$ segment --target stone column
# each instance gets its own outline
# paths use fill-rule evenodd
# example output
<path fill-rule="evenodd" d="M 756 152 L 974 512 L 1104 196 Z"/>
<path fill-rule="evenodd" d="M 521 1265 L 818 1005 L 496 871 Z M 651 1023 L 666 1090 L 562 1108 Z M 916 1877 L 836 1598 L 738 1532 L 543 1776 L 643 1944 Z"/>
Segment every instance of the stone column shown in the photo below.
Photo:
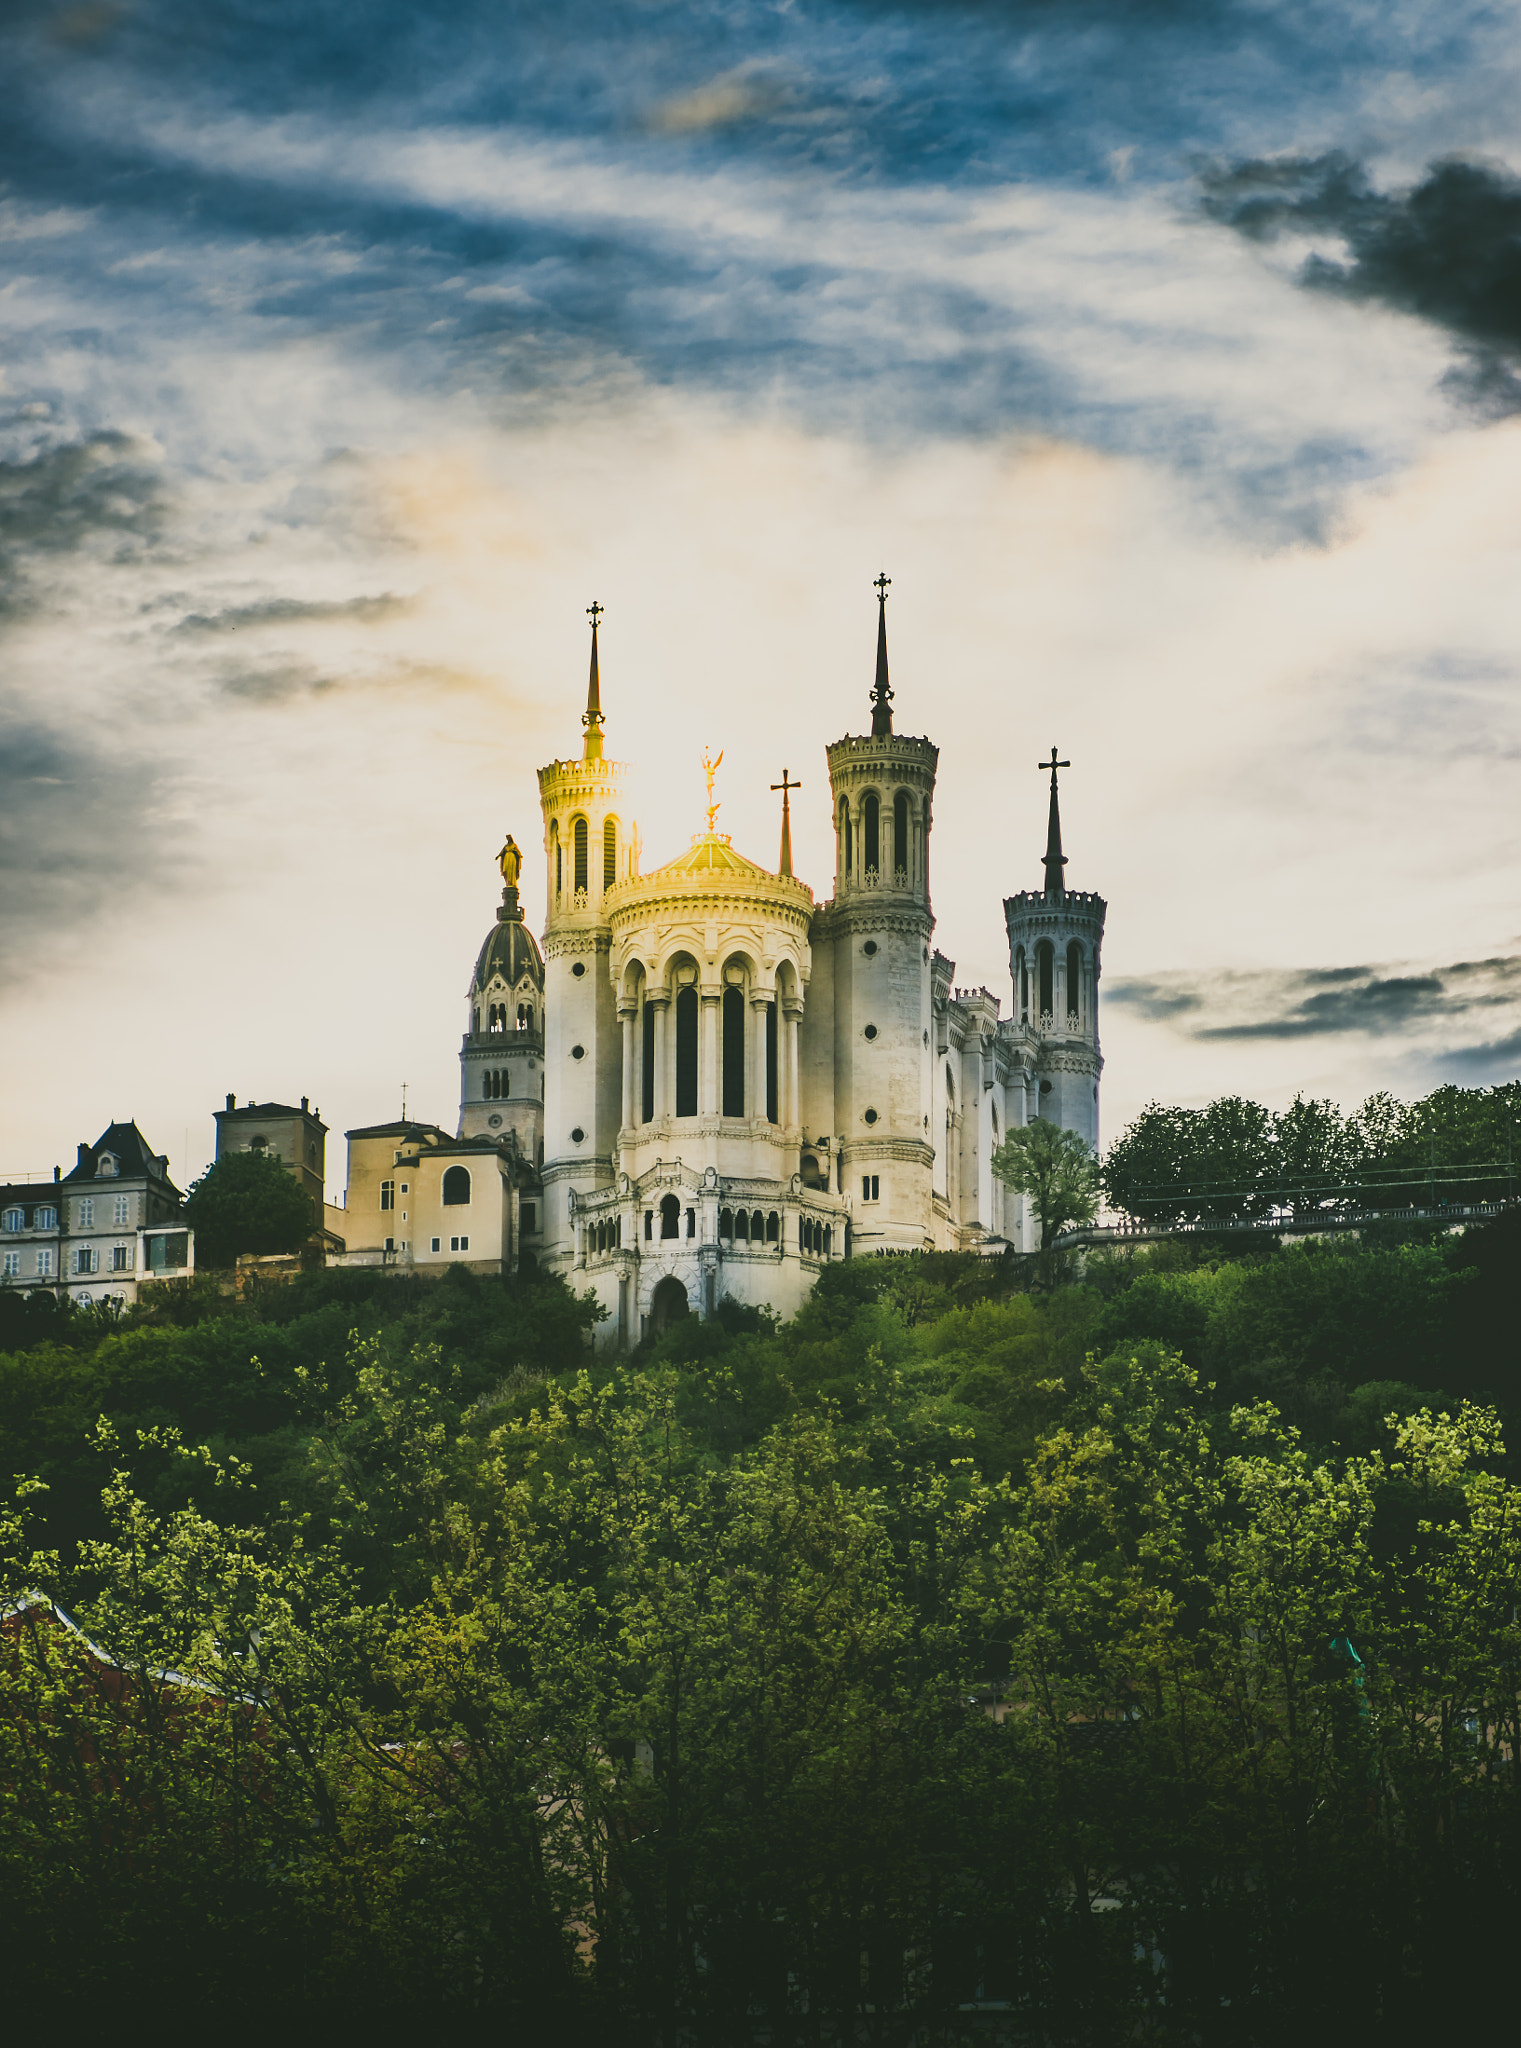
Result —
<path fill-rule="evenodd" d="M 637 1038 L 638 1010 L 633 1006 L 620 1006 L 620 1015 L 623 1028 L 622 1036 L 623 1056 L 622 1081 L 622 1127 L 627 1129 L 635 1125 L 637 1118 L 638 1099 L 637 1088 L 639 1060 L 639 1049 Z"/>
<path fill-rule="evenodd" d="M 716 1117 L 719 1112 L 719 1035 L 721 1004 L 721 987 L 704 985 L 700 994 L 700 1057 L 699 1102 L 701 1114 L 706 1117 Z"/>
<path fill-rule="evenodd" d="M 753 1019 L 751 1071 L 748 1080 L 746 1108 L 749 1116 L 765 1120 L 767 1102 L 767 1016 L 768 998 L 753 994 L 751 998 Z"/>
<path fill-rule="evenodd" d="M 654 1042 L 654 1098 L 653 1107 L 654 1121 L 658 1123 L 669 1115 L 669 1100 L 666 1068 L 668 996 L 665 990 L 646 994 L 646 1004 L 653 1002 L 655 1009 Z"/>
<path fill-rule="evenodd" d="M 802 1007 L 794 998 L 786 1006 L 785 1106 L 783 1120 L 788 1127 L 795 1129 L 800 1128 L 800 1027 Z"/>

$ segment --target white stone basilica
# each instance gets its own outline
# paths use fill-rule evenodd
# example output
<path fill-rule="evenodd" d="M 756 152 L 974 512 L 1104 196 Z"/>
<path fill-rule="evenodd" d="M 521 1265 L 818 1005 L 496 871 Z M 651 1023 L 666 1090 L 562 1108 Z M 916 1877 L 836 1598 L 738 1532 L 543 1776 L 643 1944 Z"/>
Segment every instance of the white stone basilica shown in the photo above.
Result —
<path fill-rule="evenodd" d="M 595 605 L 582 753 L 539 770 L 548 895 L 542 953 L 521 918 L 517 847 L 503 847 L 504 898 L 473 973 L 463 1054 L 460 1140 L 496 1141 L 513 1155 L 519 1197 L 516 1245 L 606 1304 L 598 1345 L 621 1350 L 684 1311 L 708 1315 L 725 1296 L 792 1315 L 827 1262 L 891 1251 L 1033 1249 L 1037 1238 L 1026 1205 L 991 1174 L 990 1159 L 1008 1129 L 1041 1115 L 1097 1142 L 1101 1066 L 1096 1013 L 1105 902 L 1064 887 L 1054 748 L 1044 886 L 1005 900 L 1013 991 L 1011 1016 L 987 990 L 953 990 L 954 964 L 933 949 L 929 856 L 938 747 L 893 730 L 882 578 L 871 730 L 826 748 L 836 840 L 834 894 L 822 905 L 792 872 L 786 786 L 778 870 L 748 860 L 709 822 L 679 858 L 642 874 L 638 825 L 627 813 L 624 765 L 604 757 Z"/>

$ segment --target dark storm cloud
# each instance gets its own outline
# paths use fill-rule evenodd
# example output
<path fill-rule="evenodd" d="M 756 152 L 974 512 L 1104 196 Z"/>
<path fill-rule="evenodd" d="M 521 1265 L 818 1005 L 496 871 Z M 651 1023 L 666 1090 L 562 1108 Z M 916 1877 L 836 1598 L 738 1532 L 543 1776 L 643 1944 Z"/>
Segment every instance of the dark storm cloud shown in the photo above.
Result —
<path fill-rule="evenodd" d="M 389 593 L 331 601 L 305 601 L 287 598 L 271 598 L 209 612 L 188 614 L 171 630 L 194 636 L 213 636 L 241 630 L 306 623 L 347 622 L 362 624 L 380 623 L 409 611 L 412 599 Z"/>
<path fill-rule="evenodd" d="M 128 434 L 101 430 L 85 437 L 43 447 L 14 460 L 0 460 L 0 612 L 25 609 L 33 599 L 31 571 L 45 558 L 89 552 L 118 560 L 128 558 L 159 535 L 169 510 L 169 494 L 153 449 Z"/>
<path fill-rule="evenodd" d="M 18 983 L 51 958 L 72 932 L 131 912 L 132 904 L 122 891 L 132 891 L 140 907 L 170 882 L 178 834 L 165 817 L 166 774 L 161 763 L 135 754 L 116 731 L 108 748 L 57 729 L 34 716 L 0 715 L 0 982 Z"/>
<path fill-rule="evenodd" d="M 1448 381 L 1455 393 L 1490 415 L 1521 410 L 1521 181 L 1505 164 L 1458 156 L 1432 164 L 1421 182 L 1402 192 L 1378 192 L 1357 160 L 1335 152 L 1319 156 L 1245 161 L 1205 172 L 1203 207 L 1211 217 L 1251 240 L 1267 243 L 1289 233 L 1335 239 L 1346 253 L 1312 253 L 1298 271 L 1301 285 L 1412 314 L 1446 331 L 1462 349 L 1465 361 Z"/>
<path fill-rule="evenodd" d="M 1201 1041 L 1335 1038 L 1355 1034 L 1381 1037 L 1402 1033 L 1419 1034 L 1438 1026 L 1458 1039 L 1474 1031 L 1494 1032 L 1494 1013 L 1521 1011 L 1521 956 L 1500 956 L 1416 973 L 1395 973 L 1369 966 L 1316 970 L 1191 976 L 1182 974 L 1132 978 L 1115 983 L 1108 996 L 1146 1019 L 1167 1024 L 1184 1035 Z M 1478 1041 L 1471 1056 L 1481 1063 L 1488 1055 Z"/>

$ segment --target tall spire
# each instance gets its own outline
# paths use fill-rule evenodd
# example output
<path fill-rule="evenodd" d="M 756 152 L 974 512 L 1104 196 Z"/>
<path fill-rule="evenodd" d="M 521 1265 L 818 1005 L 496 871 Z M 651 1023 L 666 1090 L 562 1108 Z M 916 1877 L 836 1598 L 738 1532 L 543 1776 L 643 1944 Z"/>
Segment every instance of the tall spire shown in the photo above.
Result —
<path fill-rule="evenodd" d="M 1037 764 L 1039 772 L 1049 772 L 1051 779 L 1047 850 L 1044 857 L 1045 879 L 1045 895 L 1049 898 L 1058 898 L 1064 894 L 1063 870 L 1067 862 L 1062 850 L 1058 794 L 1058 769 L 1071 766 L 1070 761 L 1058 761 L 1056 748 L 1053 744 L 1049 761 Z"/>
<path fill-rule="evenodd" d="M 770 786 L 773 791 L 780 790 L 783 796 L 780 855 L 778 875 L 783 878 L 792 878 L 792 857 L 790 833 L 790 790 L 801 787 L 800 782 L 791 782 L 790 770 L 784 766 L 782 783 Z"/>
<path fill-rule="evenodd" d="M 891 581 L 882 572 L 874 584 L 879 600 L 879 626 L 877 647 L 875 683 L 871 694 L 873 705 L 872 735 L 875 737 L 892 734 L 891 701 L 893 694 L 888 682 L 888 662 L 885 617 L 886 596 Z"/>
<path fill-rule="evenodd" d="M 603 714 L 601 710 L 598 657 L 598 624 L 604 608 L 595 600 L 587 612 L 592 631 L 587 709 L 582 720 L 586 733 L 583 759 L 593 761 L 602 759 L 602 736 Z"/>

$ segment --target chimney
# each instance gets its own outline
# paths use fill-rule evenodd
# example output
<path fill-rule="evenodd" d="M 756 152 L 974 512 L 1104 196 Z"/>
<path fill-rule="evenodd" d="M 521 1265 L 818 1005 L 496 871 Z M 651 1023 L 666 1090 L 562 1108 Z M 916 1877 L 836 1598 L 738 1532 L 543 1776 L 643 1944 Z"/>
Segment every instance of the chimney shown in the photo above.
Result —
<path fill-rule="evenodd" d="M 301 1108 L 303 1113 L 307 1113 L 309 1109 L 309 1098 L 303 1094 L 301 1101 Z"/>
<path fill-rule="evenodd" d="M 54 1172 L 54 1183 L 61 1182 L 61 1167 L 55 1165 Z"/>
<path fill-rule="evenodd" d="M 228 1093 L 226 1096 L 226 1109 L 229 1113 L 234 1110 L 236 1106 L 236 1098 L 234 1093 Z"/>
<path fill-rule="evenodd" d="M 80 1142 L 77 1147 L 78 1153 L 77 1167 L 82 1169 L 91 1163 L 90 1158 L 90 1148 L 86 1143 Z"/>

